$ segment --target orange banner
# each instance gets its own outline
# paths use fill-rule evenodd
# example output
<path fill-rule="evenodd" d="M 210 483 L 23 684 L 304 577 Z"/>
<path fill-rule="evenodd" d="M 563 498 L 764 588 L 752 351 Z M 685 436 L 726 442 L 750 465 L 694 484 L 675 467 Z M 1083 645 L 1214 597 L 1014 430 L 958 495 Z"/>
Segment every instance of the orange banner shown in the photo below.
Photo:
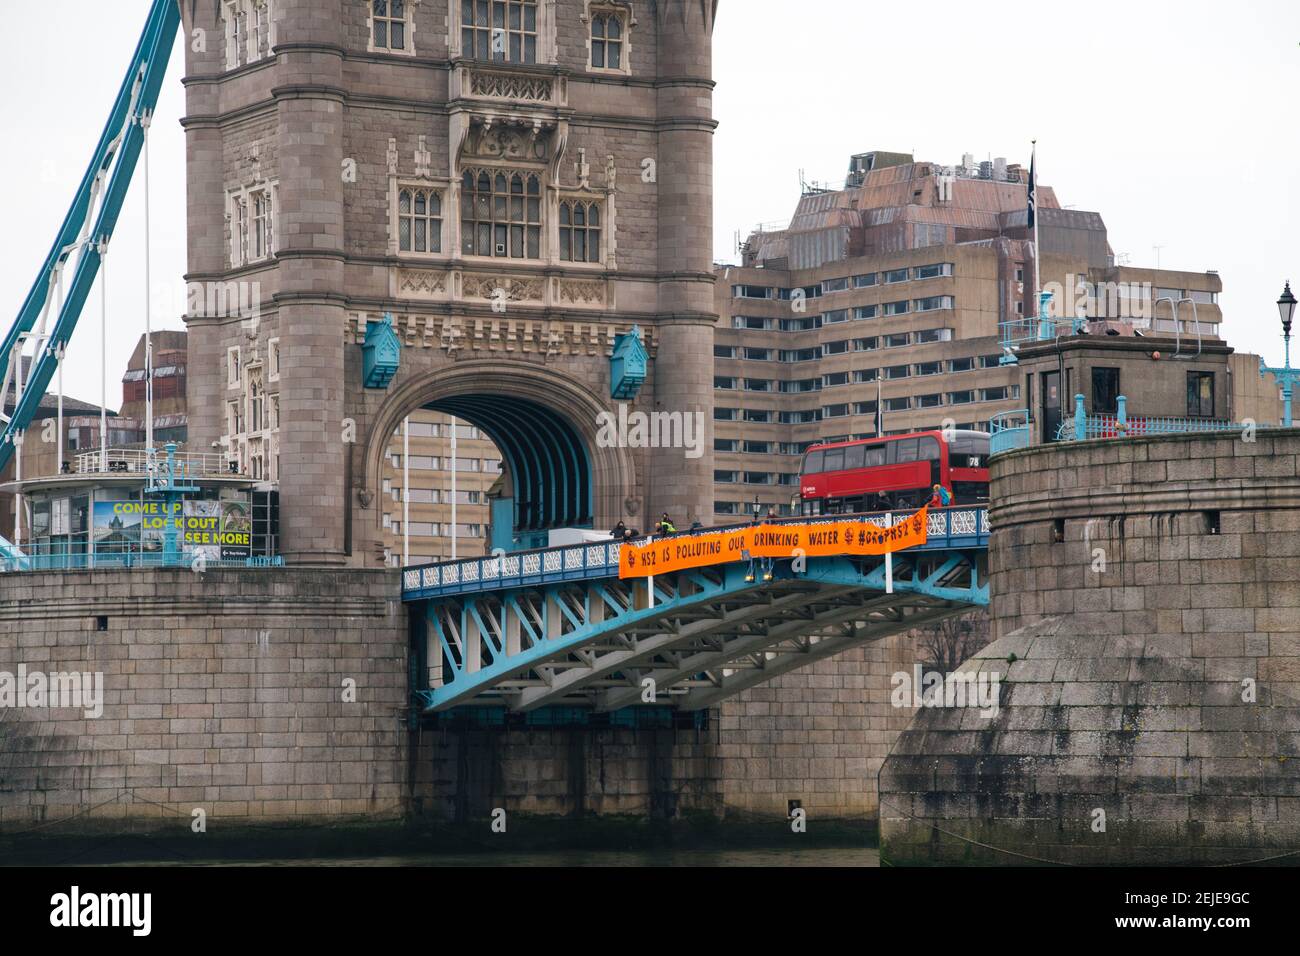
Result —
<path fill-rule="evenodd" d="M 657 538 L 642 544 L 623 544 L 620 557 L 620 579 L 633 578 L 755 558 L 824 557 L 846 555 L 877 555 L 921 545 L 926 542 L 928 507 L 885 528 L 860 520 L 838 520 L 809 523 L 764 524 L 718 532 L 707 532 Z"/>

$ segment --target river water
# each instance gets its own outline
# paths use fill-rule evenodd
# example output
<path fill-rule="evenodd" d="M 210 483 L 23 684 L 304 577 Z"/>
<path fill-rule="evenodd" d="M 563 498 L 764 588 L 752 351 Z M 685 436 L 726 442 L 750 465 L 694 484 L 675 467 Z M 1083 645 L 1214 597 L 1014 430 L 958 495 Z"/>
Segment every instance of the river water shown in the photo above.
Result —
<path fill-rule="evenodd" d="M 641 851 L 582 850 L 517 853 L 438 854 L 349 858 L 282 859 L 251 861 L 185 861 L 179 865 L 285 867 L 308 866 L 351 867 L 573 867 L 583 866 L 652 867 L 694 866 L 711 867 L 875 867 L 879 865 L 879 852 L 871 847 L 840 848 L 715 850 L 699 849 L 665 849 Z M 178 865 L 178 861 L 160 861 L 155 864 L 125 864 L 130 865 Z"/>

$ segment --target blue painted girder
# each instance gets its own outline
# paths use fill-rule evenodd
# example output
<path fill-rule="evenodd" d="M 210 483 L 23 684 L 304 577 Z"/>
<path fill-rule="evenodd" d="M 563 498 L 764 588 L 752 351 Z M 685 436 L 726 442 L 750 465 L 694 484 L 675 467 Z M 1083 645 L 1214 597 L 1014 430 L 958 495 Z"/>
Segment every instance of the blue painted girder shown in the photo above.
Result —
<path fill-rule="evenodd" d="M 977 579 L 982 550 L 894 554 L 894 595 L 886 595 L 885 558 L 809 558 L 805 572 L 795 573 L 790 561 L 775 562 L 773 582 L 747 581 L 748 564 L 732 564 L 655 579 L 655 601 L 648 602 L 648 579 L 631 582 L 574 581 L 430 598 L 411 610 L 422 615 L 451 679 L 441 687 L 418 692 L 425 709 L 442 710 L 465 702 L 501 684 L 547 667 L 592 667 L 590 656 L 583 657 L 585 648 L 607 644 L 629 634 L 663 634 L 670 644 L 683 620 L 708 619 L 715 608 L 747 596 L 782 600 L 792 608 L 850 595 L 857 605 L 894 606 L 932 605 L 943 616 L 988 602 L 988 588 Z M 795 621 L 795 631 L 853 619 L 862 609 L 851 604 L 825 620 Z M 519 694 L 523 709 L 551 698 L 553 689 Z M 520 647 L 512 654 L 505 644 L 508 625 L 517 623 Z M 621 658 L 615 658 L 587 675 L 593 679 L 608 674 Z M 442 620 L 447 615 L 458 622 L 459 639 L 447 633 Z M 523 607 L 525 595 L 535 599 L 537 620 L 531 620 Z M 609 593 L 614 586 L 623 588 L 623 600 Z M 903 621 L 900 630 L 915 626 Z"/>

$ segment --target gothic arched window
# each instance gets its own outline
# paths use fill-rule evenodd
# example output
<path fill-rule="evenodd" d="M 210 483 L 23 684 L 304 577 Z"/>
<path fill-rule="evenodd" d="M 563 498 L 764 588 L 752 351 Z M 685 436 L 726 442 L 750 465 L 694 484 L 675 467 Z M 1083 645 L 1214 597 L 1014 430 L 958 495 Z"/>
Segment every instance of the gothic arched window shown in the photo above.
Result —
<path fill-rule="evenodd" d="M 599 203 L 579 200 L 565 200 L 559 204 L 559 233 L 560 257 L 561 261 L 584 262 L 601 262 L 601 213 Z"/>
<path fill-rule="evenodd" d="M 462 36 L 462 56 L 480 60 L 532 64 L 537 62 L 538 6 L 536 0 L 462 0 L 461 16 Z"/>
<path fill-rule="evenodd" d="M 440 193 L 430 189 L 402 186 L 398 194 L 398 226 L 399 252 L 441 253 L 442 210 Z"/>
<path fill-rule="evenodd" d="M 591 22 L 591 64 L 593 68 L 619 70 L 623 69 L 624 22 L 622 13 L 612 12 L 593 14 Z"/>
<path fill-rule="evenodd" d="M 480 169 L 468 169 L 463 173 L 461 203 L 462 229 L 462 249 L 465 254 L 506 258 L 540 259 L 541 185 L 539 174 L 523 171 Z"/>

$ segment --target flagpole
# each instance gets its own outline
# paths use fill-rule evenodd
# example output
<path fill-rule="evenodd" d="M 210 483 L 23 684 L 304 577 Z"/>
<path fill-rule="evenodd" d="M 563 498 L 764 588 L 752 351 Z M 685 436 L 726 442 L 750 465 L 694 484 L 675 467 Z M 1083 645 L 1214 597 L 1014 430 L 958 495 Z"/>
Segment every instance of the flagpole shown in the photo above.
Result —
<path fill-rule="evenodd" d="M 876 437 L 881 438 L 884 434 L 884 411 L 882 391 L 882 381 L 880 375 L 882 370 L 877 370 L 877 383 L 878 389 L 876 419 Z"/>
<path fill-rule="evenodd" d="M 1041 326 L 1042 318 L 1040 301 L 1041 287 L 1039 228 L 1039 212 L 1037 208 L 1036 155 L 1036 139 L 1031 141 L 1031 157 L 1030 200 L 1033 217 L 1034 277 L 1032 306 L 1035 312 L 1035 322 Z"/>

